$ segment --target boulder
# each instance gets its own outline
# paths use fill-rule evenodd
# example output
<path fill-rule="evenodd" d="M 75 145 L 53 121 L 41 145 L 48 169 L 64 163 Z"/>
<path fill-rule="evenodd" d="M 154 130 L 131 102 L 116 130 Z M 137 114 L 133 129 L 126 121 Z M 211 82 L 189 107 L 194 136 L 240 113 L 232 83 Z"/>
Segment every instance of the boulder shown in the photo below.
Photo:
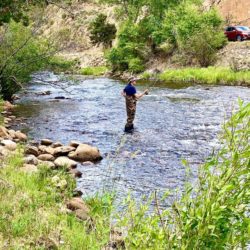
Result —
<path fill-rule="evenodd" d="M 62 157 L 58 157 L 54 162 L 57 167 L 62 167 L 64 166 L 69 169 L 74 168 L 77 166 L 77 162 L 74 161 L 65 156 L 60 156 Z"/>
<path fill-rule="evenodd" d="M 55 148 L 63 146 L 63 144 L 59 142 L 54 142 L 56 143 L 53 143 L 52 147 Z"/>
<path fill-rule="evenodd" d="M 41 145 L 43 145 L 47 146 L 52 145 L 53 141 L 49 139 L 42 139 L 41 141 Z"/>
<path fill-rule="evenodd" d="M 69 155 L 67 154 L 75 150 L 75 148 L 70 146 L 61 146 L 56 148 L 55 147 L 54 154 L 56 156 L 62 156 Z"/>
<path fill-rule="evenodd" d="M 30 164 L 24 164 L 23 167 L 20 168 L 21 171 L 28 173 L 33 173 L 38 171 L 38 170 L 37 166 Z"/>
<path fill-rule="evenodd" d="M 76 197 L 81 197 L 83 194 L 83 192 L 77 188 L 73 190 L 73 196 Z"/>
<path fill-rule="evenodd" d="M 46 166 L 52 169 L 55 169 L 56 168 L 55 164 L 51 161 L 44 161 L 38 160 L 39 165 Z"/>
<path fill-rule="evenodd" d="M 9 131 L 8 129 L 9 136 L 13 139 L 17 138 L 16 137 L 16 131 L 11 129 Z"/>
<path fill-rule="evenodd" d="M 83 162 L 87 161 L 91 161 L 94 162 L 102 159 L 102 158 L 99 151 L 96 147 L 93 147 L 89 145 L 85 144 L 80 144 L 77 148 L 75 152 L 72 152 L 68 154 L 69 158 L 70 158 L 77 161 Z"/>
<path fill-rule="evenodd" d="M 69 172 L 72 176 L 72 177 L 76 178 L 80 178 L 82 176 L 82 172 L 78 171 L 80 170 L 74 169 L 70 169 Z"/>
<path fill-rule="evenodd" d="M 87 211 L 82 209 L 77 209 L 76 211 L 75 209 L 75 214 L 78 219 L 85 221 L 90 219 L 90 217 Z"/>
<path fill-rule="evenodd" d="M 39 154 L 38 148 L 34 146 L 28 145 L 27 147 L 26 145 L 25 154 L 30 154 L 36 156 L 40 155 Z"/>
<path fill-rule="evenodd" d="M 55 159 L 53 155 L 49 154 L 42 154 L 38 156 L 38 159 L 44 161 L 54 161 Z"/>
<path fill-rule="evenodd" d="M 54 153 L 55 149 L 50 146 L 45 148 L 44 148 L 43 152 L 49 154 L 54 155 Z"/>
<path fill-rule="evenodd" d="M 0 145 L 0 154 L 5 157 L 9 155 L 11 152 L 11 151 L 6 148 L 5 147 Z"/>
<path fill-rule="evenodd" d="M 7 117 L 4 118 L 4 123 L 8 123 L 7 124 L 13 120 Z"/>
<path fill-rule="evenodd" d="M 41 154 L 45 154 L 46 152 L 46 148 L 48 148 L 44 145 L 39 145 L 38 147 L 40 155 Z"/>
<path fill-rule="evenodd" d="M 9 133 L 8 135 L 8 131 L 4 126 L 0 126 L 0 137 L 5 138 L 10 138 Z"/>
<path fill-rule="evenodd" d="M 20 131 L 16 131 L 15 133 L 15 137 L 21 141 L 27 141 L 27 135 L 23 133 Z"/>
<path fill-rule="evenodd" d="M 38 159 L 33 155 L 27 155 L 24 159 L 25 163 L 27 164 L 38 165 Z"/>
<path fill-rule="evenodd" d="M 77 197 L 72 198 L 70 201 L 68 201 L 66 205 L 67 205 L 67 208 L 73 211 L 75 211 L 79 209 L 86 211 L 88 213 L 89 213 L 89 209 L 87 205 L 86 205 L 82 199 L 83 198 Z"/>
<path fill-rule="evenodd" d="M 1 143 L 5 148 L 11 151 L 15 151 L 17 147 L 17 144 L 11 140 L 2 140 Z"/>
<path fill-rule="evenodd" d="M 69 146 L 76 148 L 81 144 L 81 142 L 75 141 L 71 141 L 69 144 Z"/>

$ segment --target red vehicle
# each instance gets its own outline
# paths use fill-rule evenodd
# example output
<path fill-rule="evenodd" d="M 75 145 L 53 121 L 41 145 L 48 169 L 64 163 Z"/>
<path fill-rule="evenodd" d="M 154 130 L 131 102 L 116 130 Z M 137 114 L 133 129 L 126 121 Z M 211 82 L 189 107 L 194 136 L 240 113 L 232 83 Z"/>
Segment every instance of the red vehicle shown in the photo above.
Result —
<path fill-rule="evenodd" d="M 228 40 L 233 41 L 241 41 L 245 40 L 250 39 L 250 28 L 245 26 L 230 26 L 226 28 L 225 32 L 224 32 L 228 39 Z"/>

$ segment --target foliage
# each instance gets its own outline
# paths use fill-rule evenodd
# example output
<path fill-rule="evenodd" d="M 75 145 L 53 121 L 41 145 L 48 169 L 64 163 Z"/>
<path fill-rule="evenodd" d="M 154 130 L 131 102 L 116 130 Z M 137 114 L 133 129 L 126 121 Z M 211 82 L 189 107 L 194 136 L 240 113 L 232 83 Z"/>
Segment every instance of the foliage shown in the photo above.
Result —
<path fill-rule="evenodd" d="M 187 82 L 205 84 L 234 84 L 245 85 L 250 86 L 250 71 L 241 71 L 235 72 L 231 69 L 218 67 L 210 67 L 206 68 L 193 68 L 175 69 L 171 69 L 167 70 L 160 75 L 160 79 L 169 82 Z"/>
<path fill-rule="evenodd" d="M 151 0 L 126 1 L 112 0 L 111 3 L 116 3 L 121 9 L 120 13 L 124 18 L 119 29 L 117 46 L 110 51 L 107 55 L 108 60 L 114 70 L 124 71 L 129 69 L 130 60 L 139 59 L 144 66 L 150 57 L 157 53 L 167 56 L 172 54 L 176 49 L 182 55 L 184 63 L 199 65 L 205 67 L 213 64 L 216 58 L 216 54 L 219 49 L 225 45 L 226 40 L 221 28 L 222 20 L 215 10 L 203 11 L 201 1 L 197 0 L 181 1 L 167 1 L 163 0 L 159 1 Z"/>
<path fill-rule="evenodd" d="M 92 222 L 78 220 L 74 215 L 67 212 L 65 206 L 65 202 L 70 198 L 75 187 L 75 180 L 64 170 L 53 170 L 44 166 L 39 166 L 39 171 L 30 175 L 19 170 L 23 163 L 21 150 L 20 152 L 10 157 L 0 169 L 0 248 L 15 249 L 101 249 L 109 242 L 110 228 L 109 216 L 112 205 L 112 197 L 107 195 L 94 197 L 87 201 L 91 206 L 91 212 Z M 55 175 L 61 180 L 65 180 L 67 184 L 66 189 L 59 189 L 54 185 L 52 180 Z"/>
<path fill-rule="evenodd" d="M 0 64 L 0 79 L 1 87 L 0 91 L 4 99 L 10 99 L 13 93 L 17 92 L 21 87 L 22 89 L 22 84 L 27 82 L 30 78 L 30 74 L 35 71 L 40 70 L 46 68 L 49 63 L 50 58 L 54 55 L 57 50 L 57 41 L 51 41 L 38 37 L 36 33 L 36 29 L 31 27 L 26 27 L 19 23 L 12 22 L 7 25 L 3 27 L 0 32 L 0 38 L 2 41 L 0 45 L 0 55 L 1 59 Z"/>
<path fill-rule="evenodd" d="M 245 249 L 249 241 L 249 230 L 250 226 L 249 213 L 250 191 L 249 193 L 250 177 L 249 171 L 250 161 L 249 141 L 250 129 L 250 104 L 244 105 L 239 101 L 240 110 L 232 115 L 231 119 L 224 126 L 224 131 L 221 137 L 223 143 L 220 150 L 209 158 L 203 166 L 199 169 L 199 177 L 197 185 L 186 184 L 182 197 L 179 201 L 174 202 L 170 208 L 161 210 L 160 201 L 156 194 L 152 197 L 156 211 L 148 217 L 148 211 L 150 200 L 140 204 L 139 208 L 132 199 L 128 198 L 126 202 L 127 208 L 123 217 L 120 221 L 121 225 L 126 227 L 128 232 L 125 240 L 127 249 L 239 249 Z"/>
<path fill-rule="evenodd" d="M 129 70 L 132 71 L 135 69 L 137 73 L 138 72 L 142 71 L 144 67 L 143 65 L 148 55 L 149 50 L 145 44 L 145 38 L 148 30 L 144 30 L 140 24 L 135 24 L 128 21 L 123 24 L 118 35 L 119 41 L 117 47 L 113 48 L 108 52 L 106 56 L 114 71 L 118 70 L 119 71 Z M 138 67 L 135 65 L 135 61 L 139 63 Z"/>
<path fill-rule="evenodd" d="M 112 41 L 115 37 L 116 33 L 116 28 L 114 24 L 107 23 L 107 16 L 103 14 L 99 14 L 94 21 L 91 22 L 89 26 L 90 34 L 91 32 L 90 38 L 93 44 L 103 44 L 106 46 L 112 46 Z"/>
<path fill-rule="evenodd" d="M 104 75 L 107 71 L 107 67 L 103 66 L 98 66 L 94 67 L 90 67 L 82 68 L 80 71 L 81 74 L 84 75 L 88 75 L 99 76 Z"/>
<path fill-rule="evenodd" d="M 202 66 L 209 66 L 214 62 L 216 54 L 219 48 L 223 47 L 226 43 L 226 39 L 221 29 L 222 20 L 214 9 L 205 12 L 200 10 L 200 6 L 184 2 L 175 8 L 167 11 L 162 30 L 153 34 L 156 42 L 161 43 L 167 40 L 169 42 L 179 49 L 180 52 L 184 54 L 187 58 L 195 59 Z"/>

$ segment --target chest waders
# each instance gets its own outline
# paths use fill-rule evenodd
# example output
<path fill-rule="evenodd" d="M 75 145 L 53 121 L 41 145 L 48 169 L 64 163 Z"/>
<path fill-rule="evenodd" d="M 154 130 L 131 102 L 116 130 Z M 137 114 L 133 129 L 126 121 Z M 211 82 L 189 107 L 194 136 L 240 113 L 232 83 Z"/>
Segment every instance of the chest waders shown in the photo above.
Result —
<path fill-rule="evenodd" d="M 135 117 L 136 109 L 136 103 L 137 101 L 135 96 L 128 96 L 127 94 L 126 99 L 126 104 L 127 118 L 127 122 L 125 126 L 125 132 L 129 132 L 129 131 L 133 130 L 134 126 L 133 127 L 133 122 Z"/>

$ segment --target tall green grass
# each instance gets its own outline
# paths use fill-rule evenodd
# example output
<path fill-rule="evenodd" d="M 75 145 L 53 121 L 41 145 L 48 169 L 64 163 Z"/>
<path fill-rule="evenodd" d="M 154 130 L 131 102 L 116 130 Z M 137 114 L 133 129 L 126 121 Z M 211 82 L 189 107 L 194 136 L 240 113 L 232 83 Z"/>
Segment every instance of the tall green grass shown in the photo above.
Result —
<path fill-rule="evenodd" d="M 81 69 L 80 72 L 82 75 L 86 75 L 99 76 L 104 75 L 107 71 L 108 70 L 107 67 L 103 66 L 98 66 L 94 67 L 86 67 Z"/>
<path fill-rule="evenodd" d="M 193 68 L 173 69 L 169 69 L 164 72 L 159 76 L 161 80 L 171 82 L 187 82 L 203 84 L 214 84 L 237 85 L 246 85 L 250 86 L 250 71 L 240 71 L 236 72 L 232 70 L 227 68 L 217 67 L 210 67 L 206 68 Z"/>
<path fill-rule="evenodd" d="M 91 206 L 91 214 L 92 220 L 84 222 L 77 219 L 74 214 L 69 214 L 66 210 L 65 202 L 70 198 L 75 187 L 75 181 L 63 170 L 52 170 L 44 166 L 40 168 L 38 173 L 27 174 L 19 170 L 23 163 L 21 150 L 20 152 L 12 156 L 4 163 L 5 167 L 0 167 L 0 249 L 96 249 L 100 249 L 109 243 L 110 230 L 109 212 L 112 205 L 110 200 L 107 210 L 107 200 L 104 196 L 93 198 L 88 201 Z M 67 184 L 67 188 L 63 189 L 58 189 L 53 183 L 52 179 L 56 174 L 62 180 L 66 180 Z"/>

